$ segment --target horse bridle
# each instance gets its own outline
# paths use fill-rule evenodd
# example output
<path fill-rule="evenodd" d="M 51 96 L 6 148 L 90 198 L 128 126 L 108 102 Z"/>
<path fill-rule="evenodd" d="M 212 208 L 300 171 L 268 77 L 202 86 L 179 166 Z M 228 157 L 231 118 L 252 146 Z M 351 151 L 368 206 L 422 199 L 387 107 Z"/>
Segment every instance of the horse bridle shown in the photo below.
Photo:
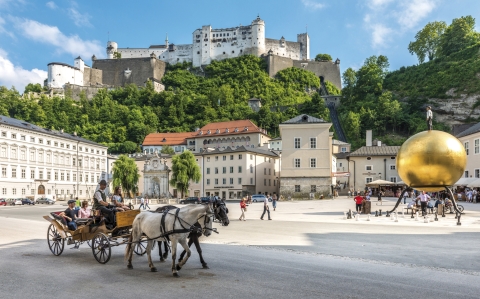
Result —
<path fill-rule="evenodd" d="M 197 218 L 197 223 L 199 219 L 203 217 L 204 219 L 204 224 L 202 230 L 202 234 L 203 234 L 208 230 L 209 230 L 218 234 L 218 232 L 216 228 L 207 228 L 207 224 L 211 221 L 213 222 L 214 212 L 209 216 L 208 217 L 208 213 Z"/>
<path fill-rule="evenodd" d="M 217 215 L 220 217 L 221 217 L 219 211 L 218 213 L 217 209 L 222 210 L 224 211 L 225 215 L 225 217 L 229 217 L 227 215 L 226 207 L 225 203 L 221 201 L 222 202 L 215 201 L 214 204 L 214 216 Z M 223 224 L 225 219 L 222 216 L 221 220 L 220 218 L 218 219 L 222 222 L 222 226 Z"/>

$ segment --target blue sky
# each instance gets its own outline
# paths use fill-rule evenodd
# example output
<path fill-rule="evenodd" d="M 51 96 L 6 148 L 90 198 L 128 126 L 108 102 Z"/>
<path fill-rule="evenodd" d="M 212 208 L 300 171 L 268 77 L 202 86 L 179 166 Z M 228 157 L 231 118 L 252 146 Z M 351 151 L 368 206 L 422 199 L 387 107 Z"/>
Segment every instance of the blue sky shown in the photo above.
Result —
<path fill-rule="evenodd" d="M 318 53 L 328 53 L 335 59 L 340 58 L 342 72 L 349 67 L 358 68 L 368 56 L 383 54 L 389 58 L 391 70 L 417 63 L 416 57 L 411 55 L 407 49 L 408 44 L 426 23 L 437 20 L 443 20 L 449 24 L 453 18 L 467 15 L 480 16 L 480 1 L 476 0 L 319 0 L 245 0 L 239 1 L 221 0 L 133 1 L 121 0 L 83 1 L 57 0 L 53 1 L 31 0 L 0 0 L 0 84 L 10 88 L 13 84 L 21 93 L 28 82 L 42 83 L 46 76 L 47 64 L 52 61 L 73 64 L 73 59 L 80 54 L 90 66 L 92 53 L 99 58 L 106 57 L 105 49 L 108 38 L 118 43 L 120 47 L 147 47 L 151 44 L 163 44 L 167 33 L 171 44 L 190 44 L 194 30 L 208 24 L 215 28 L 223 28 L 249 24 L 259 14 L 266 24 L 266 37 L 278 39 L 283 36 L 288 40 L 296 41 L 296 34 L 308 31 L 311 43 L 311 59 Z M 479 20 L 476 29 L 480 31 Z"/>

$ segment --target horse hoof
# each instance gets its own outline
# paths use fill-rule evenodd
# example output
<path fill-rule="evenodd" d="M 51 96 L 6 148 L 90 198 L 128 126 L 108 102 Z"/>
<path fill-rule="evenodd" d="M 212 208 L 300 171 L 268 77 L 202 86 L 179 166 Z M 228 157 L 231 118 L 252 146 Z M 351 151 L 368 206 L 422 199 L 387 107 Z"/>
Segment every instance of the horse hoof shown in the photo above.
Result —
<path fill-rule="evenodd" d="M 202 265 L 203 269 L 210 269 L 207 264 L 203 264 L 205 265 Z"/>
<path fill-rule="evenodd" d="M 160 257 L 160 262 L 165 262 L 165 259 L 161 258 Z"/>
<path fill-rule="evenodd" d="M 168 253 L 164 253 L 163 256 L 164 259 L 167 259 L 168 255 Z"/>
<path fill-rule="evenodd" d="M 128 270 L 129 269 L 133 269 L 133 265 L 127 265 Z"/>
<path fill-rule="evenodd" d="M 176 267 L 177 272 L 178 271 L 182 270 L 181 269 L 181 268 L 178 264 Z"/>
<path fill-rule="evenodd" d="M 156 267 L 152 267 L 151 270 L 151 272 L 157 272 L 157 268 Z"/>
<path fill-rule="evenodd" d="M 178 278 L 179 276 L 179 274 L 177 273 L 173 273 L 173 276 Z"/>

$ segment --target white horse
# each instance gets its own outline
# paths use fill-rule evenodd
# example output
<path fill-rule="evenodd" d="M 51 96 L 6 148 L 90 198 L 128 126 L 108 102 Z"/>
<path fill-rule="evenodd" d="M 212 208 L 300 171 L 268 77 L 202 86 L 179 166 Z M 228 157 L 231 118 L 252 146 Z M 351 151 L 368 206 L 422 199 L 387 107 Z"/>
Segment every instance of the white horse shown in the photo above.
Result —
<path fill-rule="evenodd" d="M 191 252 L 187 244 L 187 237 L 193 228 L 195 223 L 199 222 L 206 237 L 210 236 L 212 232 L 213 215 L 212 204 L 203 204 L 201 205 L 190 205 L 177 209 L 169 210 L 166 214 L 164 220 L 164 227 L 162 224 L 163 213 L 149 213 L 145 212 L 137 215 L 132 224 L 132 232 L 126 249 L 125 258 L 128 262 L 127 268 L 133 269 L 132 262 L 133 248 L 132 244 L 140 242 L 143 234 L 148 238 L 148 244 L 146 248 L 146 252 L 148 257 L 149 266 L 152 272 L 157 271 L 152 262 L 151 253 L 154 241 L 165 241 L 167 234 L 172 243 L 172 268 L 173 276 L 178 277 L 178 272 L 183 266 L 191 255 Z M 181 244 L 187 254 L 176 266 L 175 264 L 177 247 L 177 243 Z"/>

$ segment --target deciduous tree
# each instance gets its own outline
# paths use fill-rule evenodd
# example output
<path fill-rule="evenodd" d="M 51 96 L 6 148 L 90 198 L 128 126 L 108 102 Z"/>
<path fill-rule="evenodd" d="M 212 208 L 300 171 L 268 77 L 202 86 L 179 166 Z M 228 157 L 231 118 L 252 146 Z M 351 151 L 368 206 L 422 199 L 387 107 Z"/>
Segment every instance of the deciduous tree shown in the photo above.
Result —
<path fill-rule="evenodd" d="M 437 52 L 439 52 L 440 46 L 441 38 L 444 32 L 447 27 L 446 23 L 442 21 L 429 22 L 429 23 L 415 35 L 415 41 L 409 43 L 408 49 L 410 53 L 416 55 L 420 63 L 424 62 L 426 57 L 428 57 L 428 60 L 432 60 L 437 57 Z"/>
<path fill-rule="evenodd" d="M 113 163 L 113 169 L 112 167 L 113 175 L 113 187 L 122 186 L 122 188 L 128 196 L 133 196 L 138 190 L 138 183 L 140 176 L 139 171 L 134 159 L 130 158 L 125 155 L 120 155 L 118 159 Z"/>
<path fill-rule="evenodd" d="M 195 156 L 190 151 L 186 151 L 181 154 L 173 156 L 172 161 L 172 176 L 170 180 L 170 185 L 174 187 L 181 192 L 181 197 L 183 198 L 185 193 L 187 192 L 190 184 L 190 180 L 197 182 L 200 180 L 201 176 L 200 168 L 196 162 Z"/>

